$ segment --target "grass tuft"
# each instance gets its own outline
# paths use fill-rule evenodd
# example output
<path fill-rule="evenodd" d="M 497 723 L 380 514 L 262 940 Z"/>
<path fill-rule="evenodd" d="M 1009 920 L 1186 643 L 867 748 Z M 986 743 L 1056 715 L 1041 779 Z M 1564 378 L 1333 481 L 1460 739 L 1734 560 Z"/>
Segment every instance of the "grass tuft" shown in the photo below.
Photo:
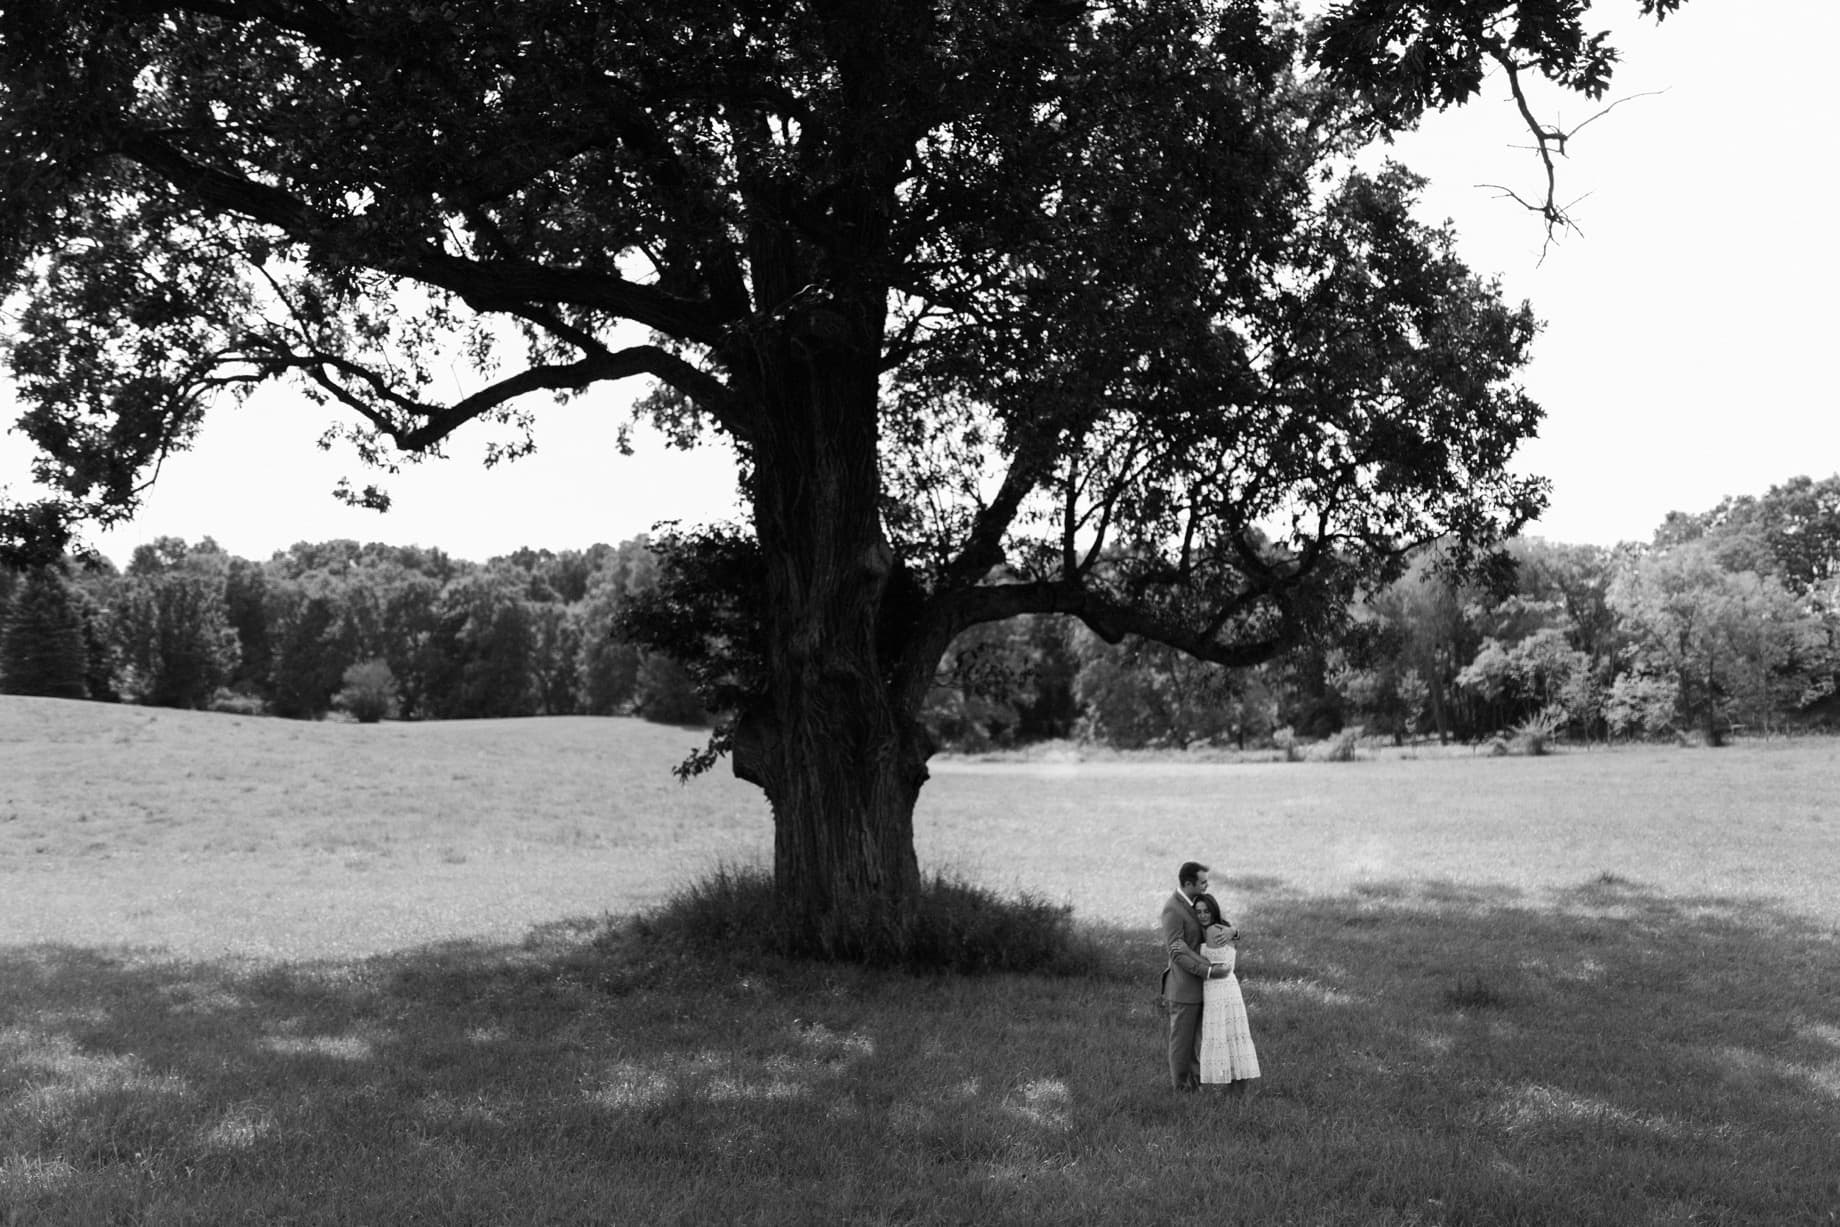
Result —
<path fill-rule="evenodd" d="M 1478 974 L 1459 973 L 1454 984 L 1444 991 L 1443 1000 L 1446 1007 L 1454 1010 L 1471 1011 L 1502 1009 L 1512 1004 L 1508 995 Z"/>
<path fill-rule="evenodd" d="M 906 912 L 854 910 L 823 916 L 815 927 L 801 925 L 776 896 L 771 875 L 764 868 L 723 866 L 679 891 L 666 904 L 635 919 L 632 930 L 642 943 L 677 945 L 742 956 L 821 960 L 930 973 L 982 974 L 1037 971 L 1063 975 L 1095 974 L 1102 958 L 1098 944 L 1073 922 L 1073 909 L 1026 893 L 1012 898 L 940 873 L 924 881 L 918 900 Z"/>
<path fill-rule="evenodd" d="M 1512 746 L 1526 756 L 1538 757 L 1546 755 L 1564 728 L 1563 713 L 1551 706 L 1523 720 L 1512 731 Z"/>

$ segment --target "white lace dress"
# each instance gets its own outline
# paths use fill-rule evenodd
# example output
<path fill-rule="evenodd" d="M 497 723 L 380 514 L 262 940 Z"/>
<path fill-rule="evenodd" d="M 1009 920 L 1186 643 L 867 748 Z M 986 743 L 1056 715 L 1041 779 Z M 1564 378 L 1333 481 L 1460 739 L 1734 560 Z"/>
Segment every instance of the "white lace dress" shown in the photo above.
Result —
<path fill-rule="evenodd" d="M 1204 1084 L 1219 1084 L 1260 1077 L 1260 1068 L 1250 1032 L 1247 1013 L 1240 985 L 1233 971 L 1237 951 L 1232 944 L 1214 945 L 1204 944 L 1200 953 L 1211 963 L 1225 964 L 1230 974 L 1205 981 L 1200 1034 L 1200 1081 Z"/>

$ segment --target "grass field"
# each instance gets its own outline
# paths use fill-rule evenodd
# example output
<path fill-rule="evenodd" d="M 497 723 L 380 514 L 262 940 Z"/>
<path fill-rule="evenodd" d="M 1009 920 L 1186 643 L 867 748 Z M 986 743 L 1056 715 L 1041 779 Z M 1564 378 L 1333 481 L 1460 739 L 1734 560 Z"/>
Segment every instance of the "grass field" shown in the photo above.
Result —
<path fill-rule="evenodd" d="M 917 816 L 923 865 L 1070 903 L 1106 951 L 1093 976 L 948 979 L 693 955 L 645 942 L 625 920 L 715 868 L 765 857 L 772 833 L 759 795 L 722 774 L 679 788 L 667 772 L 698 735 L 625 721 L 561 720 L 356 727 L 0 698 L 0 1224 L 1053 1223 L 1362 1224 L 1791 1224 L 1840 1223 L 1840 742 L 1767 742 L 1718 750 L 1578 750 L 1541 759 L 1394 755 L 1346 764 L 940 761 Z M 1204 859 L 1246 937 L 1240 960 L 1266 1078 L 1251 1103 L 1172 1095 L 1163 1085 L 1151 921 L 1179 860 Z"/>

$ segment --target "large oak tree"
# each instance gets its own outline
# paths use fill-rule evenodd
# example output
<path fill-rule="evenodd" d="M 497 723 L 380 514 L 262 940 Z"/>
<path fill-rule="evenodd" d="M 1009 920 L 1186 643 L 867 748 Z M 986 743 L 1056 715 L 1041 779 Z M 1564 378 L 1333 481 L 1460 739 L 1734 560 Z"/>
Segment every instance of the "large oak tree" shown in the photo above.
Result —
<path fill-rule="evenodd" d="M 1615 55 L 1583 26 L 1584 0 L 1352 0 L 1306 30 L 1277 5 L 1237 0 L 256 0 L 9 0 L 0 7 L 0 276 L 21 307 L 9 357 L 54 500 L 0 509 L 13 550 L 60 548 L 68 520 L 125 516 L 162 457 L 189 442 L 212 399 L 284 378 L 336 412 L 333 423 L 368 461 L 437 451 L 454 431 L 483 418 L 511 425 L 505 454 L 525 450 L 540 399 L 642 376 L 656 389 L 642 406 L 687 442 L 720 431 L 739 453 L 748 508 L 742 624 L 709 622 L 698 634 L 745 634 L 754 668 L 730 690 L 733 769 L 765 790 L 775 814 L 777 888 L 815 930 L 845 910 L 903 906 L 918 886 L 911 820 L 930 750 L 918 713 L 943 652 L 966 627 L 1030 612 L 1075 616 L 1109 642 L 1133 634 L 1227 665 L 1264 660 L 1334 614 L 1355 584 L 1380 582 L 1419 541 L 1485 546 L 1538 510 L 1544 487 L 1506 470 L 1539 414 L 1512 383 L 1534 326 L 1454 258 L 1449 236 L 1413 221 L 1405 172 L 1351 173 L 1348 158 L 1365 143 L 1476 93 L 1488 69 L 1602 93 Z M 1525 112 L 1542 157 L 1564 140 Z M 475 384 L 444 397 L 456 366 Z M 1679 0 L 1639 0 L 1659 16 Z"/>

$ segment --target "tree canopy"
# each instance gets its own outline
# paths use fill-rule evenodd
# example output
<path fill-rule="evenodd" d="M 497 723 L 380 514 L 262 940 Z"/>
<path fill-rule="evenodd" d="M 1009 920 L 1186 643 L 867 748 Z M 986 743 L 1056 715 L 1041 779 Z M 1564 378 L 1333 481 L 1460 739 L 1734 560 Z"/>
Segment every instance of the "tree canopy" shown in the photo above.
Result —
<path fill-rule="evenodd" d="M 1072 615 L 1109 642 L 1134 634 L 1222 664 L 1255 663 L 1332 619 L 1357 585 L 1384 581 L 1419 542 L 1485 548 L 1540 509 L 1544 486 L 1506 468 L 1539 413 L 1513 383 L 1535 323 L 1455 258 L 1450 235 L 1414 220 L 1409 173 L 1350 169 L 1363 144 L 1476 93 L 1489 69 L 1602 94 L 1616 61 L 1579 0 L 1349 0 L 1308 25 L 1287 7 L 1241 0 L 803 0 L 524 0 L 45 0 L 0 11 L 0 287 L 24 302 L 8 354 L 53 500 L 0 510 L 0 531 L 15 552 L 61 546 L 67 521 L 123 517 L 164 455 L 190 442 L 210 402 L 282 378 L 336 411 L 327 430 L 387 469 L 483 419 L 504 425 L 494 459 L 533 448 L 537 401 L 640 376 L 654 386 L 641 408 L 685 444 L 719 430 L 741 456 L 753 590 L 725 596 L 748 607 L 759 668 L 730 711 L 735 768 L 774 802 L 777 881 L 817 929 L 864 898 L 901 903 L 917 883 L 910 818 L 930 750 L 917 717 L 946 648 L 966 628 L 1028 612 Z M 1554 137 L 1521 105 L 1549 171 Z M 345 497 L 383 507 L 388 492 L 369 484 Z M 1639 0 L 1656 17 L 1679 0 Z"/>

